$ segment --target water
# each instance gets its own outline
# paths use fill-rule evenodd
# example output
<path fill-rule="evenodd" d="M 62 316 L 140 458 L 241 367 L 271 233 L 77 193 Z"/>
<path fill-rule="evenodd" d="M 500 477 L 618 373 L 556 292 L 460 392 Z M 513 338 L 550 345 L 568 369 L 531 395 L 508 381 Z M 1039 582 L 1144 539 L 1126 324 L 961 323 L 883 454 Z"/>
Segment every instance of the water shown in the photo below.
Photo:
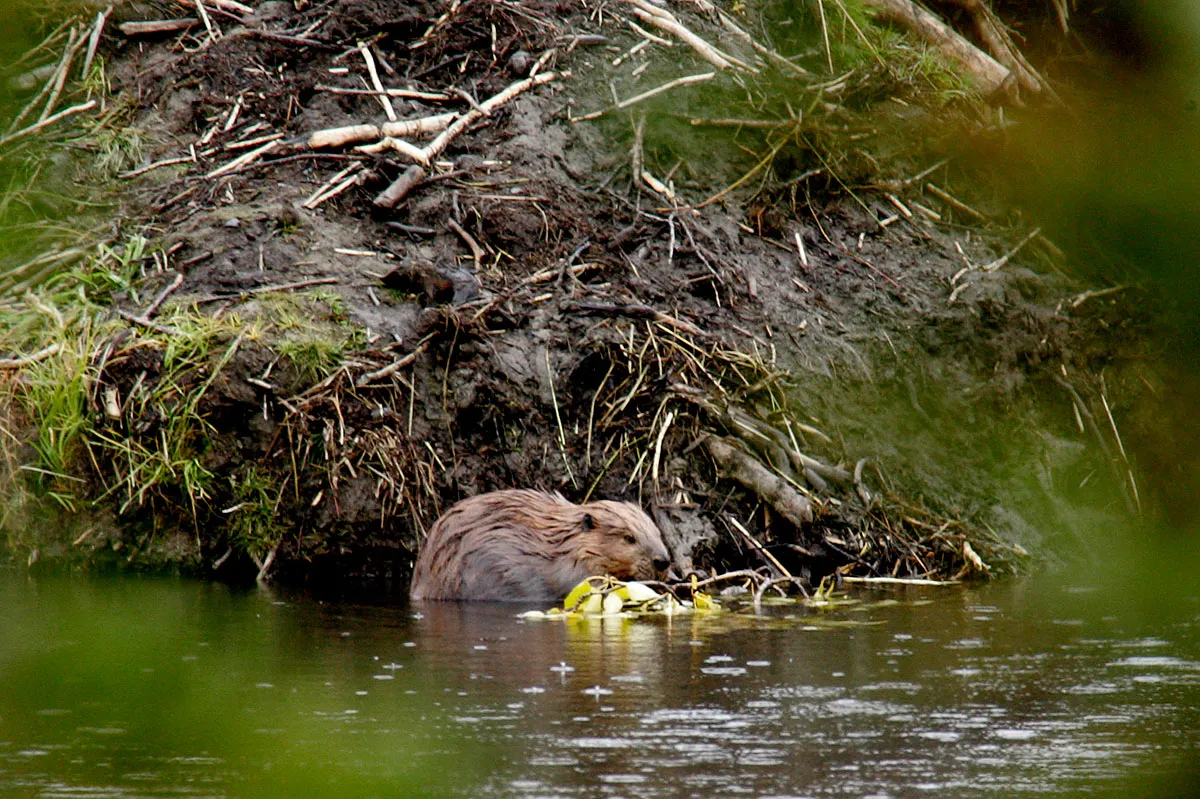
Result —
<path fill-rule="evenodd" d="M 633 620 L 520 621 L 511 607 L 376 603 L 237 591 L 205 583 L 145 578 L 38 578 L 0 572 L 0 797 L 475 796 L 872 796 L 1082 793 L 1169 774 L 1196 756 L 1200 659 L 1197 655 L 1199 600 L 1192 594 L 1173 617 L 1131 618 L 1121 599 L 1079 584 L 1016 582 L 978 588 L 906 589 L 856 595 L 861 602 L 820 612 L 785 605 L 759 618 L 738 614 Z"/>

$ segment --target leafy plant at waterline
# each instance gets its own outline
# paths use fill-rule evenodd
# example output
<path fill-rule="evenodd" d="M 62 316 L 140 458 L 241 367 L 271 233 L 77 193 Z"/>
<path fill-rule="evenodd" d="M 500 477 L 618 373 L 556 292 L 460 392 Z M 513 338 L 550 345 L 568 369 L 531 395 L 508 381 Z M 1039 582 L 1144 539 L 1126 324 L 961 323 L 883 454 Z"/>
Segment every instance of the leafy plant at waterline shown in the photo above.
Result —
<path fill-rule="evenodd" d="M 273 523 L 273 517 L 282 497 L 282 490 L 267 472 L 250 463 L 230 479 L 232 493 L 238 502 L 222 512 L 229 515 L 229 542 L 232 549 L 246 553 L 257 563 L 261 564 L 265 556 L 279 543 L 279 525 Z"/>
<path fill-rule="evenodd" d="M 67 510 L 75 510 L 75 491 L 81 481 L 72 475 L 82 437 L 90 428 L 87 404 L 90 354 L 98 337 L 108 329 L 83 309 L 77 309 L 65 318 L 57 308 L 30 294 L 24 302 L 11 309 L 13 327 L 3 333 L 6 345 L 22 350 L 27 342 L 36 342 L 41 353 L 49 353 L 47 357 L 32 360 L 23 370 L 22 379 L 10 383 L 6 390 L 13 392 L 17 405 L 34 428 L 35 434 L 30 444 L 37 456 L 35 463 L 25 465 L 24 470 L 36 476 L 35 485 L 40 492 Z"/>
<path fill-rule="evenodd" d="M 69 304 L 80 300 L 105 305 L 111 303 L 113 293 L 128 292 L 133 302 L 140 301 L 136 289 L 139 279 L 144 278 L 143 263 L 154 256 L 155 250 L 144 236 L 135 233 L 130 235 L 120 244 L 115 246 L 105 242 L 98 243 L 95 257 L 86 260 L 77 268 L 49 279 L 46 284 L 46 293 L 62 304 Z"/>
<path fill-rule="evenodd" d="M 147 504 L 153 496 L 186 502 L 194 523 L 199 524 L 201 504 L 212 498 L 213 473 L 203 464 L 213 429 L 201 412 L 202 399 L 246 338 L 256 336 L 259 331 L 253 326 L 246 328 L 235 314 L 218 320 L 178 310 L 169 318 L 177 334 L 167 336 L 162 348 L 157 376 L 150 378 L 145 370 L 123 398 L 116 396 L 116 387 L 109 386 L 105 400 L 105 413 L 110 423 L 96 428 L 89 437 L 89 453 L 106 488 L 99 499 L 121 495 L 120 514 Z M 213 354 L 223 342 L 229 342 L 217 358 Z M 116 359 L 128 353 L 115 353 Z"/>

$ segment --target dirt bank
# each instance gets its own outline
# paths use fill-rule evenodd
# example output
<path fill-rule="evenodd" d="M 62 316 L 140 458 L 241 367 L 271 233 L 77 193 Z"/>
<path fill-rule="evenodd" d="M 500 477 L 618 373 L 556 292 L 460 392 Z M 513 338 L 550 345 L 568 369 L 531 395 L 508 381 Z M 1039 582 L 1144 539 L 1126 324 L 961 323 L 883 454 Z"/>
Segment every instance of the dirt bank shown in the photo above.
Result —
<path fill-rule="evenodd" d="M 130 195 L 117 249 L 127 257 L 135 234 L 151 244 L 125 263 L 132 280 L 91 299 L 107 309 L 86 349 L 86 430 L 71 463 L 87 487 L 41 484 L 99 504 L 109 516 L 88 533 L 27 530 L 9 540 L 18 558 L 163 563 L 217 575 L 349 573 L 404 577 L 423 530 L 454 499 L 512 485 L 557 489 L 569 497 L 631 498 L 652 509 L 680 558 L 710 570 L 762 565 L 761 545 L 792 573 L 949 577 L 1025 569 L 1027 552 L 1054 553 L 1070 529 L 1060 488 L 1097 469 L 1072 416 L 1071 380 L 1098 357 L 1093 333 L 1111 307 L 1065 277 L 1061 253 L 1001 208 L 976 209 L 928 184 L 953 178 L 919 125 L 940 118 L 983 129 L 968 98 L 914 106 L 921 91 L 861 67 L 849 90 L 790 73 L 711 18 L 675 8 L 687 25 L 755 70 L 717 69 L 664 33 L 638 32 L 631 7 L 476 0 L 447 4 L 340 0 L 298 5 L 270 0 L 249 14 L 220 7 L 185 30 L 150 36 L 115 24 L 156 16 L 149 7 L 122 8 L 105 33 L 113 104 L 123 104 L 145 150 L 122 173 Z M 715 74 L 587 121 L 572 121 L 679 77 Z M 1100 514 L 1121 490 L 1103 472 L 1084 496 Z M 763 96 L 768 117 L 756 126 L 740 96 Z M 430 126 L 384 137 L 388 116 Z M 813 103 L 806 111 L 780 118 L 791 97 Z"/>

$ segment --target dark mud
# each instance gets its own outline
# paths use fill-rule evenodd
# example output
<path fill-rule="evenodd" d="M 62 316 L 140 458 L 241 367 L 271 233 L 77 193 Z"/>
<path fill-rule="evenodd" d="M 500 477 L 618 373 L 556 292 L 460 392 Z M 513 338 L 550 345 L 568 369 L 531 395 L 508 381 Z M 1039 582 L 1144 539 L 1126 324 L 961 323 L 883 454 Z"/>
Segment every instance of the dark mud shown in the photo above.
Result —
<path fill-rule="evenodd" d="M 1110 298 L 1069 305 L 1084 290 L 1063 275 L 1061 254 L 1037 239 L 999 268 L 984 270 L 1017 242 L 1006 225 L 985 226 L 945 205 L 935 215 L 900 213 L 881 190 L 849 194 L 828 178 L 732 193 L 698 210 L 651 192 L 629 169 L 637 118 L 568 119 L 610 102 L 611 62 L 641 40 L 615 15 L 574 3 L 465 0 L 440 24 L 444 4 L 330 0 L 296 11 L 291 3 L 265 2 L 245 21 L 215 14 L 224 35 L 110 41 L 114 92 L 137 106 L 135 125 L 155 141 L 143 166 L 196 154 L 195 159 L 134 174 L 127 224 L 161 240 L 166 257 L 140 290 L 141 302 L 183 276 L 156 319 L 182 308 L 252 326 L 290 311 L 306 320 L 288 333 L 223 335 L 206 365 L 181 378 L 181 389 L 211 380 L 200 406 L 207 433 L 193 444 L 214 477 L 201 501 L 168 487 L 116 514 L 112 523 L 74 547 L 43 538 L 42 552 L 162 562 L 228 577 L 260 570 L 296 578 L 331 572 L 406 577 L 422 532 L 451 501 L 483 491 L 519 485 L 559 490 L 567 496 L 633 499 L 653 510 L 681 561 L 712 570 L 763 564 L 734 518 L 796 574 L 816 579 L 838 567 L 857 575 L 932 576 L 1013 572 L 1067 548 L 1080 511 L 1060 497 L 1098 467 L 1058 378 L 1110 357 L 1095 344 Z M 302 147 L 312 131 L 384 119 L 377 97 L 325 90 L 368 86 L 356 42 L 370 40 L 386 85 L 452 94 L 451 101 L 393 98 L 399 119 L 468 108 L 455 88 L 482 102 L 524 76 L 541 53 L 556 52 L 541 68 L 571 73 L 518 96 L 456 137 L 426 180 L 391 210 L 371 201 L 409 166 L 397 153 Z M 724 188 L 758 161 L 735 134 L 677 139 L 658 130 L 651 110 L 645 158 L 656 175 L 674 174 L 680 196 L 696 203 Z M 810 499 L 815 519 L 797 526 L 715 465 L 702 441 L 708 434 L 729 437 Z M 133 324 L 108 352 L 100 382 L 126 398 L 161 379 L 168 328 Z M 210 174 L 251 148 L 236 144 L 283 132 L 286 146 L 226 175 Z M 670 54 L 637 54 L 661 77 L 703 70 L 704 64 L 676 46 Z M 100 421 L 115 436 L 154 437 L 168 413 Z M 1104 519 L 1119 489 L 1102 473 L 1074 498 Z M 313 209 L 303 205 L 331 177 L 352 166 L 361 181 Z M 624 75 L 621 97 L 663 82 Z M 133 6 L 117 12 L 134 20 L 150 13 Z M 104 484 L 104 465 L 93 464 L 91 480 Z"/>

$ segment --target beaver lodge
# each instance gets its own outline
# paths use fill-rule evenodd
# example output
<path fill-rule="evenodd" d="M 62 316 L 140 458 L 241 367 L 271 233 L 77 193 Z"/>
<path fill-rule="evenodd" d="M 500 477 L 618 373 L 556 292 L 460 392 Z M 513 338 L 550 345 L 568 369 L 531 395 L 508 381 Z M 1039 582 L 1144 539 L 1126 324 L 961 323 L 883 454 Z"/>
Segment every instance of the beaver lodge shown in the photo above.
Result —
<path fill-rule="evenodd" d="M 1 279 L 7 551 L 20 562 L 169 567 L 231 579 L 345 574 L 407 579 L 423 532 L 456 499 L 504 487 L 555 489 L 571 500 L 633 500 L 654 516 L 678 561 L 713 573 L 748 569 L 816 584 L 823 577 L 959 579 L 1017 572 L 1070 549 L 1079 519 L 1061 497 L 1066 485 L 1094 520 L 1138 511 L 1137 465 L 1117 446 L 1122 399 L 1104 389 L 1098 366 L 1111 361 L 1100 332 L 1129 314 L 1124 293 L 1086 284 L 1062 250 L 988 183 L 989 162 L 1015 109 L 1053 106 L 1058 98 L 987 10 L 1000 42 L 982 39 L 965 11 L 922 40 L 907 2 L 764 4 L 474 0 L 404 3 L 393 0 L 190 0 L 173 5 L 132 3 L 62 23 L 19 69 L 51 66 L 1 145 L 4 159 L 30 174 L 49 159 L 73 158 L 121 209 L 86 232 L 29 238 Z M 1062 44 L 1058 1 L 1025 15 L 1029 36 Z"/>

